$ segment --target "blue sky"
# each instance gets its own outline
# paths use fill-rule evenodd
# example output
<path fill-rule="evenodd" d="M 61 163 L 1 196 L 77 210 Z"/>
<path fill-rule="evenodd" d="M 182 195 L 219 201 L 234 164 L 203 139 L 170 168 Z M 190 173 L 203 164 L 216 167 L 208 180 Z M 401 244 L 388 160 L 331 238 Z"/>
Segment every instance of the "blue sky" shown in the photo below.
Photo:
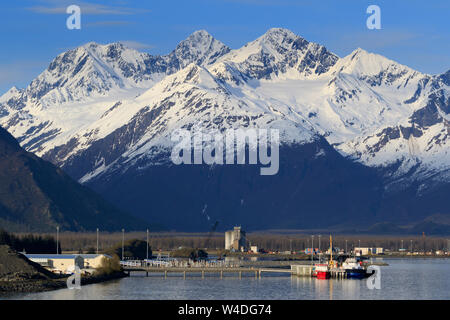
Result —
<path fill-rule="evenodd" d="M 24 87 L 48 66 L 49 62 L 59 53 L 91 41 L 102 43 L 122 41 L 140 50 L 155 54 L 166 54 L 195 30 L 204 29 L 232 48 L 238 48 L 259 36 L 271 27 L 285 27 L 310 41 L 318 42 L 340 56 L 345 56 L 358 47 L 378 53 L 423 72 L 434 74 L 446 72 L 450 67 L 450 2 L 446 0 L 420 1 L 414 0 L 367 1 L 363 0 L 303 0 L 234 0 L 140 1 L 111 0 L 107 1 L 43 0 L 28 1 L 1 1 L 0 36 L 2 43 L 0 53 L 0 95 L 14 85 Z M 81 30 L 67 30 L 65 8 L 72 4 L 80 5 L 82 12 Z M 368 15 L 365 10 L 371 3 L 381 7 L 381 30 L 370 30 L 365 26 Z"/>

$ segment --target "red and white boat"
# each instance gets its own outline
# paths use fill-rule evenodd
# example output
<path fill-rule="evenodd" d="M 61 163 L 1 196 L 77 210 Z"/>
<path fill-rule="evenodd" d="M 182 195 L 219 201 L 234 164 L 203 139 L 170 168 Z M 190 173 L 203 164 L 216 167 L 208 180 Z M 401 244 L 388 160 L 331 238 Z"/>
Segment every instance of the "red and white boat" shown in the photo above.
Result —
<path fill-rule="evenodd" d="M 315 267 L 315 273 L 317 278 L 320 279 L 328 279 L 332 276 L 331 275 L 328 264 L 316 264 Z"/>

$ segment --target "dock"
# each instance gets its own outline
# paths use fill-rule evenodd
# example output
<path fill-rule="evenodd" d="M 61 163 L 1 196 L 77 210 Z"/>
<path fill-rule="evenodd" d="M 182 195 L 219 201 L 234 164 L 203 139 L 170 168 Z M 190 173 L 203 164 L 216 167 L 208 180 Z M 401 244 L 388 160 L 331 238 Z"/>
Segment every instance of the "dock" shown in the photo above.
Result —
<path fill-rule="evenodd" d="M 201 274 L 202 278 L 204 278 L 206 274 L 216 274 L 223 278 L 224 274 L 237 274 L 241 278 L 243 274 L 253 275 L 257 278 L 261 278 L 263 273 L 287 273 L 291 275 L 293 271 L 289 269 L 275 268 L 256 268 L 234 267 L 163 267 L 146 267 L 124 267 L 123 270 L 129 275 L 133 272 L 145 272 L 147 277 L 151 273 L 157 273 L 164 274 L 165 279 L 169 273 L 176 274 L 182 274 L 185 279 L 188 274 Z"/>

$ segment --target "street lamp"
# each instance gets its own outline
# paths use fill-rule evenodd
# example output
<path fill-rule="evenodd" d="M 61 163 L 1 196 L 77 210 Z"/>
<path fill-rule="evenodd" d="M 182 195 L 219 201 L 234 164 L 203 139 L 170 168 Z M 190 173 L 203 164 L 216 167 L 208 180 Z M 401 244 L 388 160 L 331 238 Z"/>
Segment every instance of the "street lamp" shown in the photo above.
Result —
<path fill-rule="evenodd" d="M 311 236 L 312 240 L 310 241 L 312 241 L 311 256 L 311 263 L 313 263 L 313 257 L 314 247 L 313 243 L 314 239 L 314 235 Z"/>
<path fill-rule="evenodd" d="M 146 257 L 148 263 L 149 255 L 149 229 L 147 229 L 147 250 Z"/>
<path fill-rule="evenodd" d="M 97 240 L 96 253 L 98 256 L 99 250 L 99 228 L 97 228 L 96 230 Z"/>
<path fill-rule="evenodd" d="M 56 246 L 56 252 L 58 256 L 59 252 L 59 226 L 56 227 L 57 231 L 57 235 Z"/>
<path fill-rule="evenodd" d="M 124 229 L 122 229 L 122 262 L 124 259 Z"/>
<path fill-rule="evenodd" d="M 347 246 L 347 244 L 348 240 L 345 240 L 345 249 L 346 255 L 348 253 Z"/>

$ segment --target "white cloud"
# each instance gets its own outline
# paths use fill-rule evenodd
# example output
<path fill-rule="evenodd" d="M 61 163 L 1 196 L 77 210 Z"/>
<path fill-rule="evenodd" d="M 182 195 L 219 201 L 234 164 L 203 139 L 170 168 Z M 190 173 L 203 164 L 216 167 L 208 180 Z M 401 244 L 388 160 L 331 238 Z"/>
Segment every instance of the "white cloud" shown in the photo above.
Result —
<path fill-rule="evenodd" d="M 155 48 L 155 46 L 153 45 L 140 42 L 131 40 L 125 40 L 123 41 L 118 41 L 127 47 L 138 50 L 143 49 L 148 49 Z"/>
<path fill-rule="evenodd" d="M 82 14 L 95 15 L 133 15 L 133 14 L 149 12 L 148 10 L 126 7 L 113 6 L 83 2 L 77 2 L 76 5 L 80 6 Z M 73 1 L 67 0 L 60 1 L 46 0 L 44 5 L 35 6 L 27 8 L 27 9 L 36 13 L 43 14 L 66 14 L 66 9 L 69 5 L 73 4 Z"/>

